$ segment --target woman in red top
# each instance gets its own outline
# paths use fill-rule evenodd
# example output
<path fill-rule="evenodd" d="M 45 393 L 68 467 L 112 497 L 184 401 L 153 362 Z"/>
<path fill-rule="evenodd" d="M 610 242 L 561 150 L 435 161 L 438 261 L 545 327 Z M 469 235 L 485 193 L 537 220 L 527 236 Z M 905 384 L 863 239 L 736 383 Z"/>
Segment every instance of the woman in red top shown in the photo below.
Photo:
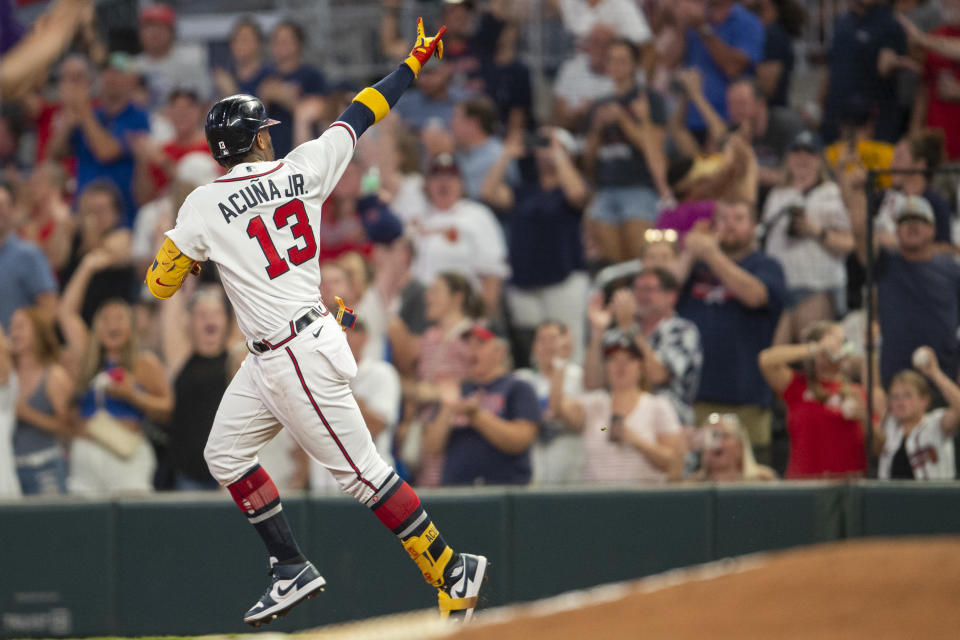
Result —
<path fill-rule="evenodd" d="M 862 475 L 866 468 L 865 440 L 866 402 L 863 389 L 849 380 L 842 371 L 847 354 L 844 342 L 844 332 L 840 323 L 818 322 L 807 327 L 804 333 L 805 342 L 797 345 L 778 345 L 762 351 L 759 356 L 759 366 L 764 377 L 775 393 L 782 398 L 787 408 L 787 426 L 790 439 L 790 457 L 785 476 L 789 479 L 814 477 Z M 792 369 L 791 364 L 804 363 L 801 369 Z"/>

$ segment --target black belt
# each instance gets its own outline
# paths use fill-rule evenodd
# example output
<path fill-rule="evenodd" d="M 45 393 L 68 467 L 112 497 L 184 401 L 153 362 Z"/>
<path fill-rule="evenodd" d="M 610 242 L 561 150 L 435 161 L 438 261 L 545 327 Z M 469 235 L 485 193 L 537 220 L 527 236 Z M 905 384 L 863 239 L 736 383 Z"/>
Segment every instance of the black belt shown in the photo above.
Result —
<path fill-rule="evenodd" d="M 279 342 L 274 344 L 266 340 L 252 342 L 252 349 L 258 353 L 262 353 L 279 348 L 294 338 L 317 319 L 329 312 L 321 312 L 318 308 L 313 308 L 295 320 L 290 321 L 290 335 Z"/>

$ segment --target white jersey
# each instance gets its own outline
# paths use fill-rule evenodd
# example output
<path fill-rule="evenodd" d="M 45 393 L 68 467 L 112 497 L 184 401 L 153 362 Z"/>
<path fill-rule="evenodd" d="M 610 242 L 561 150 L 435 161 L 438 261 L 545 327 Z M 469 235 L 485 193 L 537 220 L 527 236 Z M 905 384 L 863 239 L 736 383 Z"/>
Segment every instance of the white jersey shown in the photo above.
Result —
<path fill-rule="evenodd" d="M 222 177 L 193 191 L 180 208 L 175 229 L 165 233 L 187 257 L 197 261 L 211 260 L 217 264 L 224 288 L 235 310 L 240 329 L 251 341 L 268 338 L 287 326 L 292 319 L 320 302 L 318 248 L 322 204 L 339 180 L 353 154 L 356 137 L 348 125 L 339 121 L 318 138 L 300 145 L 279 161 L 238 164 Z"/>
<path fill-rule="evenodd" d="M 941 408 L 927 413 L 904 440 L 904 429 L 892 415 L 888 414 L 884 420 L 882 427 L 886 438 L 878 463 L 878 478 L 883 479 L 890 479 L 892 461 L 899 448 L 904 445 L 916 479 L 921 480 L 952 480 L 955 474 L 953 437 L 944 432 L 942 426 L 945 410 Z"/>

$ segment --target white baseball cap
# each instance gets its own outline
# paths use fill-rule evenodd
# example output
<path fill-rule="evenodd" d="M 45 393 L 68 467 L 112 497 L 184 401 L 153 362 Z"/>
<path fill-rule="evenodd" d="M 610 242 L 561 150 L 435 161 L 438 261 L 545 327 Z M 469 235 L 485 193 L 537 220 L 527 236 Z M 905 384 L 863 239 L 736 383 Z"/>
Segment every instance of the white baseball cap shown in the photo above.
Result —
<path fill-rule="evenodd" d="M 909 218 L 921 220 L 930 224 L 935 224 L 935 215 L 931 205 L 927 199 L 921 196 L 908 196 L 903 200 L 895 219 L 897 223 Z"/>

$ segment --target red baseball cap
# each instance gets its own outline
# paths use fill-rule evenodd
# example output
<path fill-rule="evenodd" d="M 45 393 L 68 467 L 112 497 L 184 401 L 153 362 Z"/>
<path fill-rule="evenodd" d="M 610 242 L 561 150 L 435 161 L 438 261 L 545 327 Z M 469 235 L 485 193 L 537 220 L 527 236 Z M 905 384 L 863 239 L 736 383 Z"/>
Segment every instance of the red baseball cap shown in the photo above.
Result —
<path fill-rule="evenodd" d="M 165 24 L 171 26 L 175 25 L 176 15 L 173 9 L 170 5 L 163 3 L 158 3 L 147 6 L 140 12 L 140 22 L 156 22 Z"/>
<path fill-rule="evenodd" d="M 477 322 L 463 332 L 461 336 L 464 339 L 472 337 L 485 342 L 500 337 L 497 332 L 486 323 L 484 322 Z"/>

